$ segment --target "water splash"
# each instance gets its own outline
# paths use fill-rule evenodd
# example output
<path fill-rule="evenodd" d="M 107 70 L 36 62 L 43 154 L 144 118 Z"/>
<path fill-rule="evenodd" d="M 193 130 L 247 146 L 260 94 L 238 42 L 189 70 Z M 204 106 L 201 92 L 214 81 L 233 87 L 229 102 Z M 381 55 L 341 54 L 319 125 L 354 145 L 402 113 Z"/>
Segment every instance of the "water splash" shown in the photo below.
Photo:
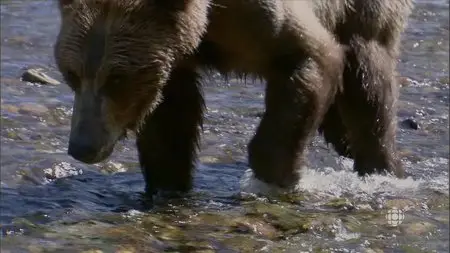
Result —
<path fill-rule="evenodd" d="M 375 196 L 381 197 L 398 196 L 413 196 L 423 190 L 431 190 L 448 191 L 448 177 L 441 175 L 431 178 L 421 178 L 415 179 L 411 177 L 400 179 L 390 175 L 372 175 L 364 177 L 360 177 L 354 172 L 348 169 L 351 165 L 348 161 L 341 163 L 343 168 L 339 170 L 331 167 L 322 168 L 317 170 L 306 168 L 301 172 L 301 178 L 295 187 L 294 192 L 305 192 L 312 193 L 317 196 L 326 197 L 351 197 L 361 200 L 367 200 L 371 199 Z M 252 170 L 248 168 L 241 180 L 241 192 L 249 194 L 256 194 L 269 195 L 283 193 L 282 189 L 267 184 L 255 178 Z M 436 162 L 435 160 L 426 161 L 418 166 L 430 166 Z"/>

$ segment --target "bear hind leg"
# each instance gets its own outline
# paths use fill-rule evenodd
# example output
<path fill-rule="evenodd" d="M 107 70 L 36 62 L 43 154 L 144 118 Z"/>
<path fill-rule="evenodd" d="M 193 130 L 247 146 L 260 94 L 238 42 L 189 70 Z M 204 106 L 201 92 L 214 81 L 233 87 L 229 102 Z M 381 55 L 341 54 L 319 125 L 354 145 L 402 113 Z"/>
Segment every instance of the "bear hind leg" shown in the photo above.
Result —
<path fill-rule="evenodd" d="M 156 193 L 160 190 L 165 192 L 174 193 L 183 193 L 189 191 L 192 187 L 192 172 L 195 165 L 196 154 L 198 146 L 199 132 L 199 128 L 202 123 L 204 104 L 203 96 L 200 90 L 199 75 L 194 69 L 179 67 L 172 72 L 170 79 L 162 90 L 163 100 L 153 112 L 145 121 L 142 128 L 137 134 L 137 146 L 139 154 L 139 160 L 146 184 L 146 193 L 151 195 Z"/>
<path fill-rule="evenodd" d="M 254 136 L 248 146 L 249 165 L 254 172 L 256 178 L 270 184 L 283 188 L 289 188 L 296 184 L 299 178 L 297 171 L 304 163 L 306 147 L 312 136 L 317 130 L 320 122 L 336 90 L 336 86 L 330 81 L 330 77 L 322 72 L 327 71 L 322 69 L 317 62 L 307 57 L 298 57 L 303 60 L 294 69 L 292 74 L 280 75 L 276 77 L 268 78 L 265 97 L 265 112 Z"/>
<path fill-rule="evenodd" d="M 348 131 L 352 154 L 354 159 L 354 169 L 361 176 L 368 174 L 385 172 L 393 173 L 398 177 L 403 177 L 404 171 L 396 152 L 395 138 L 396 134 L 396 102 L 398 98 L 398 87 L 394 76 L 396 63 L 394 58 L 395 52 L 375 41 L 366 41 L 361 38 L 354 38 L 350 44 L 350 49 L 346 54 L 347 63 L 344 72 L 344 93 L 337 97 L 341 116 Z"/>

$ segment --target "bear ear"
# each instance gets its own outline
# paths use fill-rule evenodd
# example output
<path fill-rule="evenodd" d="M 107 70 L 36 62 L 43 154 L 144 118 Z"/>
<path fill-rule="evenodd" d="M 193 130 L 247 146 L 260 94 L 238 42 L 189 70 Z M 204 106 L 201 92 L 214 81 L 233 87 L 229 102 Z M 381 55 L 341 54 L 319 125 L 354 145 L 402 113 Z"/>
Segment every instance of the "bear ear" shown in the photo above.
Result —
<path fill-rule="evenodd" d="M 192 0 L 154 0 L 154 2 L 157 6 L 159 8 L 163 8 L 169 10 L 184 10 Z"/>

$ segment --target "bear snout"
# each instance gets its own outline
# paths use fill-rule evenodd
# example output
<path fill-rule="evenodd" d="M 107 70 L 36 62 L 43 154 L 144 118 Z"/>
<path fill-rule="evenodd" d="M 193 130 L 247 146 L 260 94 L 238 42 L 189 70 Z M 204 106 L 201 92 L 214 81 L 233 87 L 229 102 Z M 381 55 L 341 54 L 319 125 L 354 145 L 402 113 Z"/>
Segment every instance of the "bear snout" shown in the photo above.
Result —
<path fill-rule="evenodd" d="M 100 162 L 108 157 L 112 150 L 113 149 L 102 147 L 104 146 L 85 138 L 74 138 L 69 141 L 68 151 L 68 155 L 72 156 L 75 159 L 79 161 L 87 164 L 91 164 Z"/>

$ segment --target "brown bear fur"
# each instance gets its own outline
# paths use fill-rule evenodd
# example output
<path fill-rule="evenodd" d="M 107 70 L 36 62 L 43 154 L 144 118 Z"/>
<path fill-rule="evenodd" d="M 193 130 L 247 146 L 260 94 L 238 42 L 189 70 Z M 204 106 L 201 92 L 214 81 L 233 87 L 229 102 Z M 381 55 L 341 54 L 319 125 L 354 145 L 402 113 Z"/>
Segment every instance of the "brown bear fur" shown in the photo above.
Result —
<path fill-rule="evenodd" d="M 249 163 L 257 178 L 268 183 L 284 187 L 290 186 L 298 180 L 297 169 L 303 164 L 306 145 L 317 130 L 323 134 L 327 142 L 332 143 L 338 153 L 355 159 L 354 169 L 361 175 L 385 171 L 403 177 L 403 170 L 396 153 L 395 140 L 397 85 L 394 77 L 400 37 L 412 7 L 412 0 L 306 0 L 302 1 L 264 0 L 255 1 L 247 0 L 59 0 L 62 24 L 55 48 L 56 62 L 68 85 L 76 92 L 68 153 L 76 159 L 88 163 L 99 162 L 110 155 L 115 144 L 127 129 L 136 130 L 139 159 L 149 194 L 158 190 L 187 191 L 191 188 L 192 176 L 204 107 L 199 71 L 213 69 L 225 74 L 252 75 L 266 80 L 265 112 L 254 137 L 248 145 Z"/>

